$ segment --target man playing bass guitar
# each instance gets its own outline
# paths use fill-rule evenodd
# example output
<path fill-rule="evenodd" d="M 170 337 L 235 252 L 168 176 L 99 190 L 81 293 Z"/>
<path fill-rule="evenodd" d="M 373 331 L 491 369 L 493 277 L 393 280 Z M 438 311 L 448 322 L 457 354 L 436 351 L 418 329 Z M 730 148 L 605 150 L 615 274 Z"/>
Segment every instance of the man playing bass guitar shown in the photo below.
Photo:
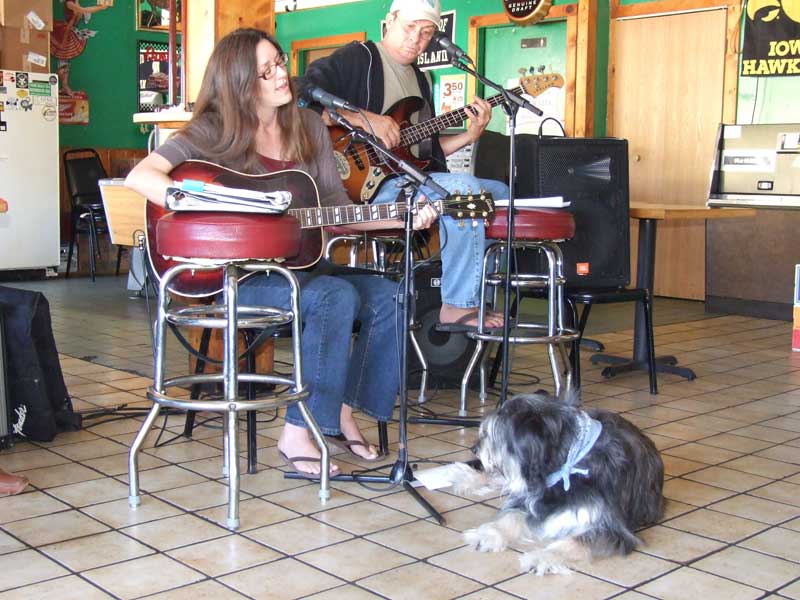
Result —
<path fill-rule="evenodd" d="M 382 42 L 352 43 L 311 64 L 298 83 L 301 93 L 310 86 L 317 86 L 363 109 L 362 113 L 342 111 L 343 115 L 354 124 L 375 133 L 389 149 L 401 146 L 401 131 L 397 120 L 383 114 L 405 97 L 423 98 L 422 110 L 411 117 L 411 121 L 431 114 L 432 100 L 430 76 L 417 68 L 416 59 L 427 47 L 440 25 L 440 0 L 394 0 L 386 19 L 386 32 Z M 485 246 L 484 225 L 480 220 L 464 223 L 444 216 L 440 221 L 443 269 L 442 284 L 442 304 L 439 328 L 448 331 L 463 331 L 477 325 L 481 270 Z M 508 187 L 502 182 L 479 179 L 468 175 L 446 173 L 445 156 L 478 139 L 490 120 L 492 107 L 483 99 L 475 98 L 469 108 L 469 126 L 462 134 L 440 138 L 436 135 L 430 137 L 431 177 L 449 192 L 471 193 L 488 192 L 496 199 L 508 198 Z M 372 204 L 396 201 L 399 189 L 391 179 L 385 181 L 370 200 Z M 487 327 L 502 327 L 502 315 L 487 311 Z M 434 191 L 423 188 L 424 193 L 432 200 L 438 199 Z M 323 117 L 330 126 L 330 120 L 325 111 Z"/>

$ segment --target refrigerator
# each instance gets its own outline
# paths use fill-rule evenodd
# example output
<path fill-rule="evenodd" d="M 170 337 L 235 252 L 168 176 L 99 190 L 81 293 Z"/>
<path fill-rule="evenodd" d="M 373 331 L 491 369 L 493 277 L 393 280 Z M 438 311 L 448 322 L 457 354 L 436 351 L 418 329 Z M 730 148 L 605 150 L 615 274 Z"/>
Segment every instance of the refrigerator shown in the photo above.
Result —
<path fill-rule="evenodd" d="M 53 74 L 0 70 L 0 201 L 0 270 L 45 268 L 59 266 L 60 238 L 58 83 L 57 76 Z"/>

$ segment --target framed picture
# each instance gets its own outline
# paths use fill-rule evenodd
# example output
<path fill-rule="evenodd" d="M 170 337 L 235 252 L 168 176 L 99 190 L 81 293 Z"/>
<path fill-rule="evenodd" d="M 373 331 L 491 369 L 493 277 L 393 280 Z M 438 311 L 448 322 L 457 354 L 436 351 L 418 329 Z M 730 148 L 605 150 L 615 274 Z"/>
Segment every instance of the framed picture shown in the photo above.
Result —
<path fill-rule="evenodd" d="M 169 83 L 168 77 L 169 69 L 169 62 L 168 43 L 164 41 L 160 42 L 145 40 L 137 40 L 138 68 L 137 80 L 138 86 L 138 112 L 154 112 L 158 107 L 167 103 L 167 99 Z M 178 47 L 178 74 L 176 95 L 180 90 L 180 47 Z M 176 98 L 176 104 L 180 99 Z"/>
<path fill-rule="evenodd" d="M 140 30 L 147 30 L 164 31 L 168 29 L 170 23 L 169 0 L 135 0 L 137 8 L 136 13 L 137 22 L 136 27 Z M 176 0 L 176 18 L 177 30 L 181 31 L 181 23 L 180 21 L 182 0 Z"/>

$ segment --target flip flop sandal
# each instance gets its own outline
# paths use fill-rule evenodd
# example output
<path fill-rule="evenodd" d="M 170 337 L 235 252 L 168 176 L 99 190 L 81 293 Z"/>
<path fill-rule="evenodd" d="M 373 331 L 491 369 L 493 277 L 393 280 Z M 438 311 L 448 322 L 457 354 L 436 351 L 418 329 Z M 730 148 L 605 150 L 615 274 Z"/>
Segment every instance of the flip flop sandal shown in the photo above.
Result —
<path fill-rule="evenodd" d="M 441 332 L 458 333 L 464 333 L 472 331 L 477 331 L 477 325 L 473 325 L 467 324 L 467 322 L 473 320 L 477 321 L 479 314 L 479 309 L 476 309 L 461 316 L 460 318 L 453 322 L 447 323 L 438 322 L 435 326 L 436 330 Z M 487 331 L 500 329 L 503 327 L 485 327 L 484 330 Z"/>
<path fill-rule="evenodd" d="M 298 468 L 296 463 L 304 463 L 302 462 L 321 464 L 321 459 L 317 457 L 309 457 L 301 456 L 289 457 L 284 453 L 278 449 L 279 454 L 285 463 L 287 467 L 293 471 L 302 478 L 317 482 L 320 478 L 320 474 L 309 473 Z M 339 468 L 332 468 L 330 475 L 332 477 L 340 474 Z"/>
<path fill-rule="evenodd" d="M 379 452 L 375 458 L 367 458 L 360 455 L 353 451 L 353 446 L 363 446 L 368 448 L 372 444 L 359 440 L 349 440 L 341 433 L 335 436 L 329 435 L 325 435 L 326 440 L 331 444 L 350 454 L 359 460 L 367 462 L 374 462 L 382 459 L 386 455 Z"/>

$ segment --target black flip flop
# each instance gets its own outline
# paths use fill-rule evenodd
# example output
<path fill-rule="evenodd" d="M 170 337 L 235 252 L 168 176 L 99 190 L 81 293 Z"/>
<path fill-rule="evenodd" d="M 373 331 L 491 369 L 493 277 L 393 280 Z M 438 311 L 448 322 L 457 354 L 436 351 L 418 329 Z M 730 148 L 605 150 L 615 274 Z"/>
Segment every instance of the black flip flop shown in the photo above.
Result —
<path fill-rule="evenodd" d="M 357 459 L 366 462 L 375 462 L 381 460 L 386 455 L 379 452 L 375 458 L 366 458 L 353 451 L 352 446 L 361 446 L 368 447 L 372 445 L 367 442 L 359 440 L 350 440 L 346 438 L 344 434 L 341 433 L 335 436 L 331 435 L 325 435 L 326 440 L 331 444 L 347 452 Z"/>
<path fill-rule="evenodd" d="M 315 457 L 296 456 L 291 458 L 281 451 L 279 449 L 278 452 L 288 468 L 298 475 L 299 477 L 313 481 L 320 481 L 320 475 L 306 472 L 297 468 L 296 463 L 303 462 L 307 462 L 321 464 L 321 458 Z M 338 468 L 330 473 L 330 477 L 341 474 Z"/>
<path fill-rule="evenodd" d="M 477 321 L 479 314 L 479 309 L 476 309 L 461 316 L 460 318 L 453 322 L 447 323 L 438 322 L 435 326 L 435 330 L 442 332 L 455 333 L 465 333 L 479 330 L 478 329 L 477 325 L 468 325 L 467 322 L 473 319 Z M 503 327 L 485 327 L 484 331 L 491 331 L 501 329 Z"/>

